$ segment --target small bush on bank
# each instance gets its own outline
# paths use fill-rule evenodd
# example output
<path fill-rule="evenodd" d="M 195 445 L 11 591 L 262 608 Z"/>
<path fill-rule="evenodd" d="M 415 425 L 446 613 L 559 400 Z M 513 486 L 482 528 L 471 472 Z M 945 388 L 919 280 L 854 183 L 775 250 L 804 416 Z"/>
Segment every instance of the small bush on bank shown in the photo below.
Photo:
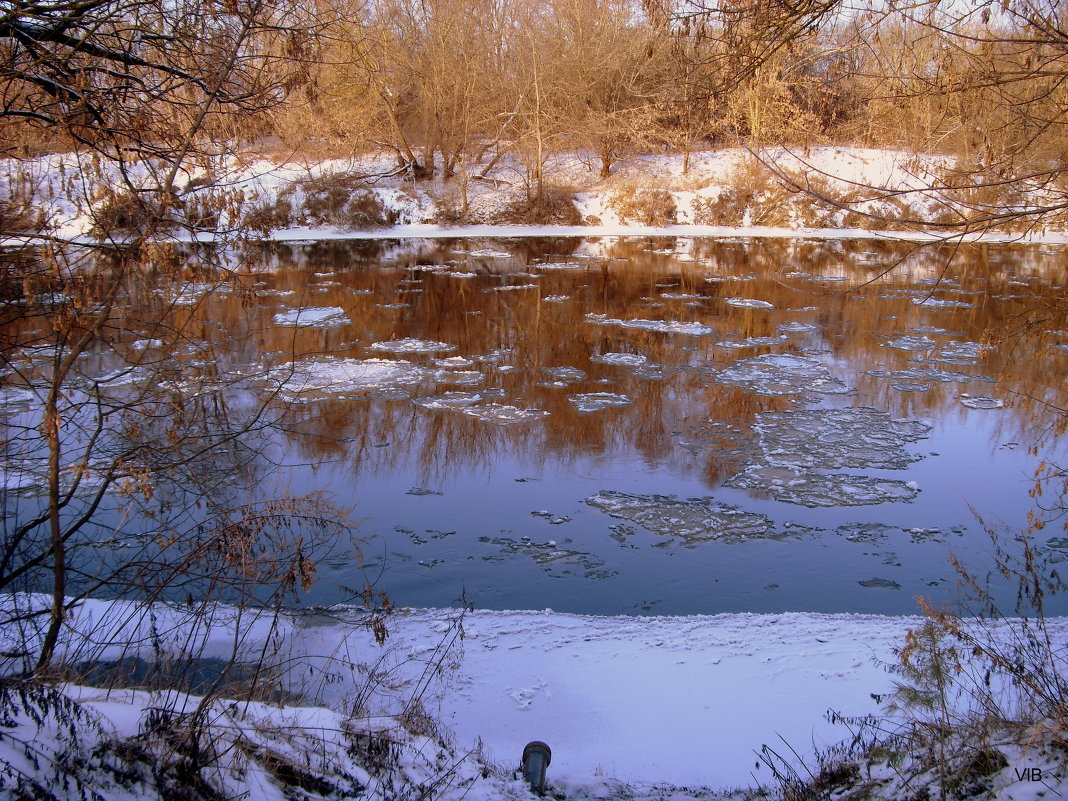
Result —
<path fill-rule="evenodd" d="M 671 225 L 677 223 L 677 208 L 674 197 L 669 191 L 658 189 L 639 189 L 635 187 L 627 187 L 616 191 L 609 197 L 608 204 L 616 213 L 622 223 L 636 223 L 651 226 Z"/>

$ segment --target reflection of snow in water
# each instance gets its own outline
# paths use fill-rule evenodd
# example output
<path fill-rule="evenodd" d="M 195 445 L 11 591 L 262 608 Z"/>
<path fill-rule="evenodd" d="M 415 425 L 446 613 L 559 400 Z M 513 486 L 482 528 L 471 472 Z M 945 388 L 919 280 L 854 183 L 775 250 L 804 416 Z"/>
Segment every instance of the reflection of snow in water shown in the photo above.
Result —
<path fill-rule="evenodd" d="M 374 343 L 369 346 L 371 350 L 394 353 L 422 353 L 445 352 L 455 350 L 457 346 L 442 342 L 409 338 L 405 338 Z"/>
<path fill-rule="evenodd" d="M 347 324 L 351 322 L 346 313 L 341 307 L 309 307 L 305 308 L 293 309 L 288 311 L 275 314 L 274 321 L 277 325 L 320 327 L 332 327 Z"/>
<path fill-rule="evenodd" d="M 688 540 L 739 539 L 774 535 L 773 523 L 763 515 L 743 511 L 737 508 L 705 498 L 679 500 L 673 496 L 653 495 L 636 495 L 613 491 L 602 491 L 585 499 L 585 503 L 611 516 L 632 521 L 652 532 L 666 536 L 677 536 Z"/>
<path fill-rule="evenodd" d="M 625 395 L 609 393 L 587 393 L 585 394 L 573 394 L 568 396 L 568 400 L 579 412 L 584 413 L 598 411 L 608 408 L 628 405 L 633 401 Z"/>
<path fill-rule="evenodd" d="M 708 326 L 695 322 L 681 322 L 660 320 L 638 319 L 625 320 L 608 317 L 602 314 L 587 314 L 585 317 L 586 321 L 594 324 L 655 331 L 666 333 L 673 333 L 699 336 L 713 333 L 714 329 Z"/>
<path fill-rule="evenodd" d="M 766 396 L 789 395 L 811 392 L 827 394 L 844 394 L 852 391 L 841 381 L 831 376 L 827 368 L 816 359 L 785 354 L 767 354 L 734 362 L 720 370 L 707 370 L 707 375 L 714 381 L 741 387 Z"/>

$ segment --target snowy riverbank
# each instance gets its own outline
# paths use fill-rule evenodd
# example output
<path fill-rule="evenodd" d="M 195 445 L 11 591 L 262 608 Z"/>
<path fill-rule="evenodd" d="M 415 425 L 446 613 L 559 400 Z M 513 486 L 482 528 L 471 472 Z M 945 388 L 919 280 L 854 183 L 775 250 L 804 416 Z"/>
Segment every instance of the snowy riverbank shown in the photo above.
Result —
<path fill-rule="evenodd" d="M 458 754 L 480 746 L 486 760 L 506 772 L 516 765 L 525 743 L 539 738 L 552 746 L 551 782 L 569 795 L 598 794 L 614 782 L 712 788 L 720 791 L 772 781 L 766 768 L 757 768 L 757 753 L 765 743 L 783 754 L 791 748 L 804 758 L 847 737 L 848 731 L 825 720 L 827 710 L 857 716 L 880 711 L 872 695 L 891 690 L 893 678 L 885 668 L 920 618 L 792 613 L 772 615 L 740 614 L 682 617 L 598 617 L 542 611 L 472 611 L 458 624 L 456 610 L 409 610 L 389 616 L 386 643 L 379 645 L 360 611 L 343 609 L 271 623 L 266 616 L 215 608 L 206 627 L 204 615 L 156 606 L 148 617 L 127 604 L 88 602 L 77 610 L 72 626 L 84 634 L 66 640 L 66 654 L 86 656 L 90 640 L 97 658 L 112 659 L 132 651 L 147 659 L 195 653 L 202 658 L 229 658 L 236 643 L 241 654 L 272 653 L 286 666 L 281 684 L 303 704 L 324 705 L 333 716 L 352 709 L 365 724 L 410 714 L 414 704 L 448 732 Z M 127 729 L 151 702 L 151 694 L 110 694 L 82 689 L 76 695 L 95 704 L 101 716 L 119 716 L 105 728 Z M 1068 621 L 1055 621 L 1055 636 L 1068 643 Z M 259 715 L 287 717 L 284 709 Z"/>

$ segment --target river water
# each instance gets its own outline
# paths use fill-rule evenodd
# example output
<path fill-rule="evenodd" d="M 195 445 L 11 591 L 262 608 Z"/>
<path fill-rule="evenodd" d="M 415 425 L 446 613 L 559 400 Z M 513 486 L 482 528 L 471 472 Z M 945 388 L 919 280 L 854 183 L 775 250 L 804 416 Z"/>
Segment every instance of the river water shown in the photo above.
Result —
<path fill-rule="evenodd" d="M 264 445 L 271 462 L 247 491 L 260 497 L 323 491 L 349 510 L 361 553 L 342 548 L 321 562 L 308 602 L 331 603 L 370 577 L 400 605 L 445 606 L 464 598 L 478 606 L 637 615 L 796 610 L 914 613 L 917 595 L 951 603 L 961 595 L 951 554 L 984 578 L 993 570 L 991 532 L 1011 552 L 1038 502 L 1057 508 L 1056 496 L 1032 497 L 1041 465 L 1068 465 L 1058 430 L 1068 369 L 1064 249 L 1030 246 L 944 246 L 848 241 L 605 238 L 338 242 L 270 246 L 246 255 L 231 285 L 205 295 L 195 280 L 157 290 L 189 307 L 214 367 L 224 373 L 258 370 L 256 390 L 288 415 Z M 1042 557 L 1057 561 L 1068 545 L 1058 522 L 1031 537 Z M 155 347 L 152 332 L 134 327 L 125 334 L 141 353 Z M 1011 607 L 1015 588 L 998 578 L 991 586 L 998 601 Z M 104 352 L 89 369 L 115 369 Z"/>

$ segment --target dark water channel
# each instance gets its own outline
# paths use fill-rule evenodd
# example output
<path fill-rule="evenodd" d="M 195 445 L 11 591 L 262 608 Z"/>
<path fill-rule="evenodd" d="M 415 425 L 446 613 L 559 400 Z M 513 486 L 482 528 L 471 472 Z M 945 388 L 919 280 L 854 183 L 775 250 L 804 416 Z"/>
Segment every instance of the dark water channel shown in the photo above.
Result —
<path fill-rule="evenodd" d="M 1039 465 L 1068 463 L 1068 453 L 1056 434 L 1068 364 L 1068 331 L 1059 330 L 1068 255 L 1063 249 L 1015 246 L 923 247 L 901 243 L 629 239 L 340 242 L 278 246 L 258 252 L 240 281 L 255 293 L 214 292 L 194 310 L 223 370 L 266 364 L 281 403 L 293 405 L 285 430 L 267 443 L 273 458 L 286 466 L 261 472 L 252 491 L 265 495 L 324 491 L 351 510 L 365 568 L 401 605 L 450 605 L 463 595 L 477 606 L 618 614 L 671 614 L 790 610 L 913 613 L 918 594 L 949 601 L 959 592 L 950 553 L 984 575 L 991 569 L 989 527 L 1009 546 L 1026 527 Z M 352 551 L 342 549 L 321 564 L 310 602 L 331 602 L 362 581 Z M 1056 560 L 1068 544 L 1056 522 L 1034 535 L 1041 553 Z M 995 584 L 1002 601 L 1015 597 L 1010 586 Z"/>

